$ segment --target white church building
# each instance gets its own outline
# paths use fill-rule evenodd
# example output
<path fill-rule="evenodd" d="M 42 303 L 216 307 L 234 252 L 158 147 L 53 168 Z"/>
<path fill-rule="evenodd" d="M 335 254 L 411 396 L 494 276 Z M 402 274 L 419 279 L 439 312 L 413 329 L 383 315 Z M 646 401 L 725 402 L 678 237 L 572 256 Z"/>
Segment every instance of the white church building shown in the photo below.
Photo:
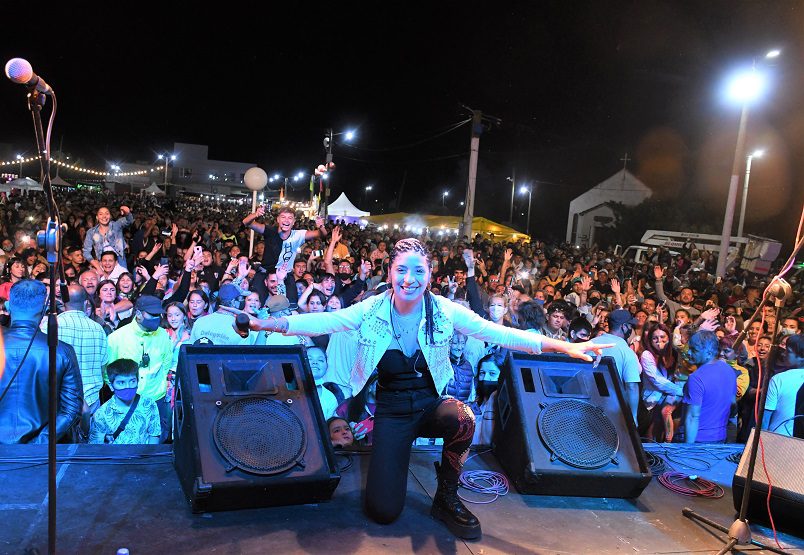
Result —
<path fill-rule="evenodd" d="M 605 231 L 614 218 L 614 213 L 607 203 L 612 202 L 618 202 L 628 206 L 636 206 L 652 195 L 652 191 L 632 174 L 628 170 L 623 169 L 571 201 L 569 207 L 566 237 L 566 241 L 571 244 L 587 246 L 600 242 Z"/>

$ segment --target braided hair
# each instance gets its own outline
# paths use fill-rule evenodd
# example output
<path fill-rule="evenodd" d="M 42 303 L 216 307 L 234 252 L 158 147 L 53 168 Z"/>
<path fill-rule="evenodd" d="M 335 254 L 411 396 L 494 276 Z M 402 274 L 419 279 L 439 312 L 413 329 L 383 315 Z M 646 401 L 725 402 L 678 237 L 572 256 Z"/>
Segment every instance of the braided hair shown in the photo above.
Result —
<path fill-rule="evenodd" d="M 405 253 L 413 252 L 422 256 L 426 259 L 428 267 L 432 264 L 432 259 L 425 245 L 415 238 L 406 238 L 396 242 L 389 256 L 389 276 L 390 274 L 390 269 L 393 265 L 395 260 L 401 255 Z M 428 289 L 424 291 L 425 314 L 425 331 L 428 344 L 434 344 L 434 334 L 433 303 L 432 294 Z"/>

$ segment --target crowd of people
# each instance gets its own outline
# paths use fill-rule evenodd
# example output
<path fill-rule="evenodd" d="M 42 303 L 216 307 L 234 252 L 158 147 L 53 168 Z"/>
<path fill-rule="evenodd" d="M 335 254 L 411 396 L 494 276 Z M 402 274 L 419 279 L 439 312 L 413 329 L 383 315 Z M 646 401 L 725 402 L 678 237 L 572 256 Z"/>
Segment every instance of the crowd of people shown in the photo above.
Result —
<path fill-rule="evenodd" d="M 44 251 L 35 245 L 35 231 L 43 226 L 46 210 L 41 194 L 13 195 L 0 203 L 0 323 L 3 327 L 6 361 L 0 381 L 0 443 L 39 443 L 53 433 L 63 442 L 152 443 L 171 441 L 173 391 L 181 344 L 304 345 L 334 446 L 371 446 L 379 380 L 376 371 L 358 389 L 352 375 L 360 337 L 354 329 L 308 337 L 264 330 L 237 333 L 233 308 L 262 320 L 298 314 L 336 312 L 383 293 L 390 287 L 389 258 L 393 247 L 411 232 L 359 226 L 320 218 L 306 220 L 285 206 L 273 211 L 261 206 L 251 215 L 241 203 L 202 201 L 197 198 L 162 199 L 81 191 L 60 193 L 58 202 L 65 227 L 57 286 L 60 402 L 57 422 L 47 421 L 46 309 L 50 277 Z M 424 287 L 490 322 L 570 343 L 589 341 L 607 344 L 604 354 L 614 359 L 631 412 L 643 436 L 659 441 L 701 442 L 733 440 L 745 441 L 754 424 L 754 406 L 760 371 L 771 371 L 764 426 L 792 436 L 802 423 L 796 416 L 796 396 L 804 381 L 804 350 L 800 284 L 791 278 L 795 291 L 776 318 L 771 306 L 747 328 L 747 339 L 735 350 L 731 345 L 759 304 L 767 279 L 732 267 L 722 281 L 713 278 L 714 255 L 694 247 L 676 255 L 658 247 L 645 264 L 633 264 L 605 250 L 539 241 L 502 241 L 488 235 L 462 238 L 425 229 L 418 238 L 428 251 L 431 279 Z M 448 341 L 452 375 L 440 393 L 459 400 L 471 408 L 476 420 L 473 443 L 491 443 L 493 400 L 508 349 L 456 331 Z M 779 350 L 770 349 L 777 331 Z M 400 318 L 400 330 L 412 324 Z"/>

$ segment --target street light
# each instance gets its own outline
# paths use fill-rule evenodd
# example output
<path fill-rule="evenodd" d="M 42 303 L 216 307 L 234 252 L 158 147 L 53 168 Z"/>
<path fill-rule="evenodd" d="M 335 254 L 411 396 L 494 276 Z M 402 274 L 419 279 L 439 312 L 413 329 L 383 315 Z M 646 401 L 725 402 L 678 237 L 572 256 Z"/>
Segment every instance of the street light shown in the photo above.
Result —
<path fill-rule="evenodd" d="M 442 207 L 445 208 L 445 198 L 449 195 L 449 191 L 444 191 L 442 194 Z"/>
<path fill-rule="evenodd" d="M 23 157 L 21 154 L 17 154 L 16 157 L 17 160 L 19 160 L 20 167 L 19 174 L 18 178 L 22 178 L 22 171 Z"/>
<path fill-rule="evenodd" d="M 764 75 L 757 70 L 756 60 L 751 69 L 733 75 L 727 86 L 726 92 L 727 98 L 742 105 L 736 145 L 721 236 L 716 272 L 717 277 L 725 277 L 727 257 L 730 243 L 739 178 L 740 167 L 744 153 L 745 136 L 749 106 L 760 98 L 765 91 L 767 83 Z M 771 51 L 767 53 L 766 58 L 774 58 L 778 56 L 778 52 Z"/>
<path fill-rule="evenodd" d="M 761 158 L 764 154 L 764 150 L 758 149 L 747 156 L 746 163 L 746 169 L 743 189 L 739 223 L 738 224 L 738 228 L 737 237 L 743 237 L 744 222 L 745 218 L 749 181 L 752 159 L 755 158 Z"/>
<path fill-rule="evenodd" d="M 168 181 L 168 171 L 169 163 L 176 160 L 177 156 L 174 154 L 162 153 L 164 154 L 158 154 L 157 158 L 164 161 L 164 184 L 167 189 Z"/>
<path fill-rule="evenodd" d="M 363 204 L 365 207 L 366 203 L 366 199 L 367 195 L 368 192 L 373 190 L 373 185 L 368 185 L 366 186 L 365 186 L 363 194 Z"/>
<path fill-rule="evenodd" d="M 528 187 L 523 185 L 520 189 L 520 194 L 528 193 L 528 207 L 526 229 L 526 233 L 529 237 L 530 233 L 529 226 L 530 225 L 531 209 L 532 190 L 532 186 Z"/>

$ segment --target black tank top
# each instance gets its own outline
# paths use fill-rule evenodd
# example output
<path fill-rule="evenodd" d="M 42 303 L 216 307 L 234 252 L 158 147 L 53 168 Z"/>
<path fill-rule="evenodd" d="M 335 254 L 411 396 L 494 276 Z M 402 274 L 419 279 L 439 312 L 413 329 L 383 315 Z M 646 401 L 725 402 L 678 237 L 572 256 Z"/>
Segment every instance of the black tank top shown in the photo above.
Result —
<path fill-rule="evenodd" d="M 378 372 L 378 382 L 383 389 L 394 390 L 424 389 L 434 387 L 434 383 L 425 358 L 420 349 L 415 352 L 412 357 L 407 357 L 398 349 L 389 349 L 384 353 L 377 366 Z"/>

